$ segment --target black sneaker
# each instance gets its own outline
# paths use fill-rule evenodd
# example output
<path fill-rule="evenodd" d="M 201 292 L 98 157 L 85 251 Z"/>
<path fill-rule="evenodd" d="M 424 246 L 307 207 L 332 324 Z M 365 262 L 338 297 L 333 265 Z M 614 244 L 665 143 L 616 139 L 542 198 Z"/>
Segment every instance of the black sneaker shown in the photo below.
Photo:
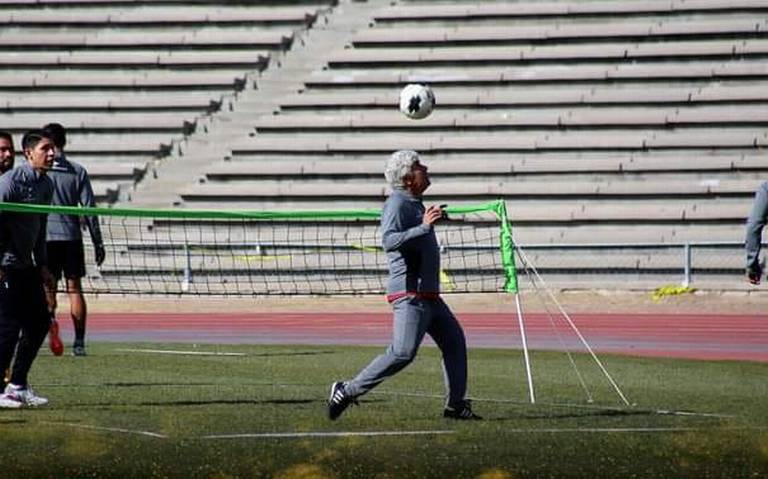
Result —
<path fill-rule="evenodd" d="M 342 382 L 334 382 L 331 387 L 330 394 L 328 401 L 328 416 L 330 420 L 336 420 L 344 411 L 348 407 L 353 404 L 357 405 L 358 404 L 355 398 L 350 396 L 346 393 L 344 383 Z"/>
<path fill-rule="evenodd" d="M 454 406 L 447 406 L 443 412 L 443 417 L 458 420 L 482 420 L 482 417 L 474 413 L 471 409 L 470 401 L 467 400 Z"/>

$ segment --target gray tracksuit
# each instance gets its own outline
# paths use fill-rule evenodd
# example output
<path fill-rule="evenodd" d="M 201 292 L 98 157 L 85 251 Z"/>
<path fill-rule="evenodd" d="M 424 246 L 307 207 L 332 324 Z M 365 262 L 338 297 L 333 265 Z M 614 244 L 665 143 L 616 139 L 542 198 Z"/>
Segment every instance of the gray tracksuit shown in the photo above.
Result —
<path fill-rule="evenodd" d="M 0 214 L 0 246 L 3 275 L 0 285 L 0 370 L 5 371 L 13 363 L 11 382 L 21 386 L 26 385 L 29 371 L 49 328 L 50 320 L 42 284 L 42 277 L 35 267 L 48 264 L 45 239 L 47 214 L 4 212 Z M 18 167 L 0 176 L 0 202 L 50 204 L 53 192 L 53 184 L 48 176 L 35 171 L 29 163 L 25 162 Z"/>
<path fill-rule="evenodd" d="M 24 269 L 47 264 L 47 254 L 45 241 L 47 214 L 39 214 L 1 212 L 0 217 L 0 250 L 2 254 L 0 265 L 3 269 Z M 50 204 L 53 192 L 53 185 L 50 178 L 35 171 L 29 163 L 25 162 L 18 167 L 7 172 L 0 177 L 0 201 L 4 202 L 46 204 Z"/>
<path fill-rule="evenodd" d="M 60 206 L 81 206 L 90 207 L 95 206 L 95 201 L 93 191 L 87 171 L 81 165 L 70 161 L 63 155 L 56 159 L 49 173 L 54 185 L 53 204 Z M 81 222 L 80 217 L 75 215 L 68 215 L 50 214 L 48 220 L 47 241 L 77 241 L 83 239 L 80 226 Z M 102 244 L 102 237 L 97 216 L 84 217 L 94 244 Z"/>
<path fill-rule="evenodd" d="M 759 256 L 761 248 L 761 241 L 762 231 L 768 219 L 768 182 L 764 182 L 757 190 L 754 203 L 750 214 L 747 221 L 745 245 L 746 253 L 746 268 L 748 273 L 756 273 L 760 271 Z"/>
<path fill-rule="evenodd" d="M 352 380 L 345 384 L 346 392 L 353 396 L 365 394 L 386 379 L 404 368 L 414 359 L 425 333 L 430 335 L 442 352 L 448 404 L 456 404 L 463 400 L 466 392 L 467 370 L 466 344 L 462 328 L 448 307 L 438 295 L 439 287 L 440 253 L 433 227 L 422 223 L 425 209 L 421 200 L 402 190 L 394 190 L 386 201 L 381 215 L 381 227 L 383 247 L 387 255 L 390 273 L 387 284 L 387 292 L 393 308 L 393 341 L 384 354 L 377 357 Z"/>

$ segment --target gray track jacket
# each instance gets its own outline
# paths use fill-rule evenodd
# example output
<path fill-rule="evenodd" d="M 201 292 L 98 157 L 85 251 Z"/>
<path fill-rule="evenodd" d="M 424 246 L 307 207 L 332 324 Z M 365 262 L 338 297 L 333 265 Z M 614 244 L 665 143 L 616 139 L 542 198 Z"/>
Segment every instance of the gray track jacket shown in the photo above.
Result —
<path fill-rule="evenodd" d="M 66 206 L 81 206 L 90 207 L 95 206 L 95 201 L 93 191 L 87 171 L 81 165 L 70 161 L 63 155 L 56 159 L 49 173 L 54 185 L 53 205 Z M 74 215 L 68 215 L 50 214 L 48 220 L 47 241 L 76 241 L 82 239 L 81 226 L 81 217 Z M 102 237 L 97 216 L 89 216 L 84 218 L 94 244 L 102 244 Z"/>
<path fill-rule="evenodd" d="M 381 221 L 382 243 L 388 259 L 390 273 L 387 284 L 387 294 L 407 292 L 439 293 L 440 285 L 439 280 L 440 254 L 438 242 L 433 228 L 422 223 L 425 209 L 421 199 L 413 197 L 409 192 L 397 189 L 390 194 L 383 207 Z"/>
<path fill-rule="evenodd" d="M 4 269 L 22 269 L 36 266 L 47 265 L 47 255 L 45 242 L 47 214 L 0 212 L 0 266 Z M 26 161 L 18 167 L 7 172 L 0 177 L 0 201 L 18 203 L 50 204 L 53 193 L 53 184 L 49 176 L 36 172 Z"/>

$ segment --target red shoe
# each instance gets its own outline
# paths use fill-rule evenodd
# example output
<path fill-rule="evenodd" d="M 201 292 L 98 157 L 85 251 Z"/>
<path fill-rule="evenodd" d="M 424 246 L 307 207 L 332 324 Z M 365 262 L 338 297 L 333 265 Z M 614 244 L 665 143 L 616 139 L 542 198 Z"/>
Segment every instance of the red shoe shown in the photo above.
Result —
<path fill-rule="evenodd" d="M 60 337 L 59 330 L 59 326 L 57 321 L 52 318 L 49 330 L 49 347 L 51 351 L 54 356 L 61 356 L 64 352 L 64 345 Z"/>

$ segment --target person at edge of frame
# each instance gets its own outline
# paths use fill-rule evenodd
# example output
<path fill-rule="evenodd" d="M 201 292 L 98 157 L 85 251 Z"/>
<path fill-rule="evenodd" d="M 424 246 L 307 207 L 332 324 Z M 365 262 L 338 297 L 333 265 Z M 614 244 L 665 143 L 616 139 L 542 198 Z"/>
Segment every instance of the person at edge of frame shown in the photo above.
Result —
<path fill-rule="evenodd" d="M 33 213 L 22 213 L 3 211 L 0 215 L 0 370 L 4 371 L 11 367 L 10 381 L 4 388 L 0 398 L 0 408 L 38 407 L 48 404 L 48 400 L 37 395 L 28 383 L 28 374 L 48 331 L 50 324 L 50 312 L 56 307 L 46 296 L 44 286 L 51 286 L 54 280 L 47 267 L 47 254 L 45 241 L 47 214 Z M 0 201 L 6 203 L 50 204 L 53 193 L 53 184 L 47 173 L 51 167 L 55 153 L 52 139 L 43 130 L 30 130 L 23 136 L 22 147 L 26 161 L 18 167 L 0 176 Z"/>
<path fill-rule="evenodd" d="M 763 271 L 763 265 L 760 261 L 760 256 L 762 236 L 762 232 L 768 218 L 768 182 L 763 182 L 757 190 L 752 208 L 746 223 L 746 236 L 745 240 L 746 260 L 746 272 L 747 280 L 752 284 L 756 285 L 760 284 Z"/>
<path fill-rule="evenodd" d="M 0 131 L 0 176 L 13 168 L 15 163 L 15 149 L 12 135 L 8 132 L 4 131 Z M 6 369 L 4 372 L 3 381 L 3 389 L 10 380 L 10 369 Z"/>
<path fill-rule="evenodd" d="M 425 209 L 421 196 L 430 185 L 427 167 L 421 163 L 417 151 L 401 150 L 392 154 L 386 163 L 384 175 L 392 190 L 384 205 L 381 216 L 381 228 L 383 248 L 386 253 L 389 267 L 387 298 L 393 308 L 393 339 L 386 351 L 371 362 L 352 380 L 333 382 L 328 401 L 328 418 L 335 421 L 351 404 L 357 404 L 357 398 L 367 393 L 389 377 L 397 373 L 413 361 L 425 334 L 430 335 L 442 353 L 444 377 L 447 393 L 442 417 L 461 420 L 482 419 L 472 411 L 470 401 L 466 399 L 467 379 L 467 356 L 465 336 L 460 324 L 440 295 L 440 251 L 434 229 L 435 223 L 446 215 L 440 205 L 431 205 Z"/>
<path fill-rule="evenodd" d="M 8 132 L 4 131 L 0 131 L 0 175 L 1 175 L 13 169 L 15 162 L 15 148 L 12 135 Z M 2 387 L 4 388 L 6 384 L 10 381 L 10 368 L 4 371 Z"/>
<path fill-rule="evenodd" d="M 1 175 L 13 169 L 15 161 L 15 150 L 12 135 L 5 131 L 0 131 L 0 175 Z"/>

